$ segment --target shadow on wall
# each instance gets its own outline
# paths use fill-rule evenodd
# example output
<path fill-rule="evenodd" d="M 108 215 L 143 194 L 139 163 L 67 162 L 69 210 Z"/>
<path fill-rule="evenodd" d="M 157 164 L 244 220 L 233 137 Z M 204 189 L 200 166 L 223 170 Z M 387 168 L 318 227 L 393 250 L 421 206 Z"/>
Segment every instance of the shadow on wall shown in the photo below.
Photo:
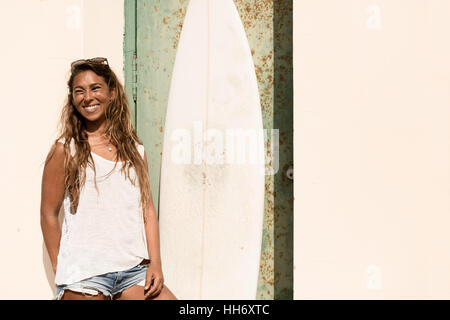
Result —
<path fill-rule="evenodd" d="M 53 293 L 53 297 L 55 294 L 56 288 L 54 280 L 55 280 L 55 275 L 53 271 L 52 265 L 47 249 L 45 245 L 45 241 L 42 244 L 42 258 L 45 272 L 48 283 Z M 58 221 L 61 229 L 62 225 L 64 218 L 64 209 L 62 204 L 58 215 Z"/>

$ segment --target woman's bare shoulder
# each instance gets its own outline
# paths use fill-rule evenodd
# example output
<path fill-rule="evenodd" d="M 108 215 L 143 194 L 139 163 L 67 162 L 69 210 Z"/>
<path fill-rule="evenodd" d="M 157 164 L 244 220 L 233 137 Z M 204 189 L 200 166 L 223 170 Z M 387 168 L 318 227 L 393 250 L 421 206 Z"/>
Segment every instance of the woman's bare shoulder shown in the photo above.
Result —
<path fill-rule="evenodd" d="M 65 151 L 64 142 L 58 141 L 56 141 L 52 146 L 47 156 L 46 162 L 46 166 L 54 167 L 60 167 L 64 165 L 65 153 Z"/>

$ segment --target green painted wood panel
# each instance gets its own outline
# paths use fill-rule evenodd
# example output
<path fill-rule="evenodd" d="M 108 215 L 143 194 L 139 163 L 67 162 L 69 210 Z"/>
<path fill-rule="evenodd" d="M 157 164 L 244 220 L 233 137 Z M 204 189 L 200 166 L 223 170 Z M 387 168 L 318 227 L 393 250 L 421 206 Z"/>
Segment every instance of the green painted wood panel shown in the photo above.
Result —
<path fill-rule="evenodd" d="M 136 50 L 136 0 L 124 0 L 124 13 L 125 17 L 124 36 L 124 73 L 125 89 L 129 104 L 130 104 L 132 124 L 136 130 L 136 104 L 133 98 L 133 80 L 137 78 L 135 78 L 135 72 L 133 66 L 134 61 L 133 57 Z"/>
<path fill-rule="evenodd" d="M 292 299 L 292 209 L 293 205 L 292 184 L 284 174 L 288 166 L 292 164 L 292 137 L 292 110 L 292 100 L 289 89 L 289 75 L 275 71 L 276 63 L 289 73 L 289 61 L 282 64 L 290 50 L 279 46 L 274 50 L 277 40 L 286 42 L 285 35 L 290 19 L 289 10 L 276 10 L 288 7 L 292 0 L 283 2 L 282 7 L 272 0 L 234 0 L 245 29 L 254 61 L 260 95 L 264 128 L 269 130 L 266 145 L 268 160 L 275 156 L 271 151 L 272 146 L 277 145 L 278 139 L 273 141 L 270 134 L 270 129 L 280 129 L 280 149 L 279 170 L 276 175 L 266 175 L 265 188 L 265 205 L 264 226 L 257 299 Z M 125 0 L 125 78 L 129 80 L 127 92 L 131 92 L 132 66 L 130 52 L 137 51 L 137 83 L 136 124 L 138 135 L 144 142 L 149 162 L 149 171 L 154 201 L 158 211 L 159 184 L 164 124 L 172 71 L 178 42 L 189 0 Z M 277 58 L 277 49 L 284 52 L 281 60 Z M 276 24 L 282 22 L 282 27 Z"/>
<path fill-rule="evenodd" d="M 159 185 L 164 125 L 172 71 L 176 53 L 176 49 L 188 1 L 184 0 L 147 1 L 137 0 L 137 67 L 138 73 L 137 102 L 137 128 L 139 137 L 143 140 L 149 161 L 149 172 L 155 207 L 159 213 Z"/>
<path fill-rule="evenodd" d="M 274 259 L 275 299 L 293 299 L 293 179 L 289 178 L 287 171 L 293 168 L 293 63 L 292 28 L 293 0 L 275 0 L 274 5 L 274 37 L 273 41 L 274 53 L 274 85 L 273 124 L 279 131 L 279 172 L 275 175 L 274 186 L 274 250 L 275 254 Z"/>

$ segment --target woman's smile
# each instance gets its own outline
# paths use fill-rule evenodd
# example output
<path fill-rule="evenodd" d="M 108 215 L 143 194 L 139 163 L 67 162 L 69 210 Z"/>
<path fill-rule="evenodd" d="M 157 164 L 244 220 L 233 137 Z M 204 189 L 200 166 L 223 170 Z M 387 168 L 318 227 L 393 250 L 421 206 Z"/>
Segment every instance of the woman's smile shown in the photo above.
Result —
<path fill-rule="evenodd" d="M 101 125 L 105 120 L 105 114 L 113 97 L 113 93 L 109 90 L 108 86 L 102 77 L 97 75 L 91 69 L 78 74 L 74 79 L 73 96 L 73 103 L 80 114 L 89 122 L 96 123 L 96 126 Z"/>
<path fill-rule="evenodd" d="M 86 112 L 89 113 L 95 113 L 98 109 L 100 106 L 100 104 L 92 104 L 94 105 L 85 106 L 83 107 Z"/>

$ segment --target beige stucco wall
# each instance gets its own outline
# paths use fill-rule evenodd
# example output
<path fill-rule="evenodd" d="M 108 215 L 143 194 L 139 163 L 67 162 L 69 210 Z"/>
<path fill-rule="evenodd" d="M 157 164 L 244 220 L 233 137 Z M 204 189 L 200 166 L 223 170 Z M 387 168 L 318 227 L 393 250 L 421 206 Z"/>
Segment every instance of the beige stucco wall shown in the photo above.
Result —
<path fill-rule="evenodd" d="M 2 119 L 0 130 L 3 151 L 0 160 L 2 175 L 0 182 L 1 197 L 0 208 L 0 244 L 1 262 L 0 271 L 3 276 L 0 286 L 0 299 L 51 299 L 53 295 L 53 277 L 44 248 L 39 219 L 40 211 L 40 187 L 44 160 L 52 141 L 56 136 L 56 127 L 60 111 L 66 95 L 66 83 L 68 76 L 70 62 L 79 58 L 102 56 L 107 57 L 111 66 L 123 82 L 123 29 L 124 25 L 123 0 L 23 0 L 19 1 L 0 1 L 0 27 L 2 31 L 1 69 L 0 88 Z"/>
<path fill-rule="evenodd" d="M 449 161 L 450 46 L 448 42 L 450 5 L 447 0 L 313 0 L 294 0 L 294 99 L 295 203 L 294 280 L 295 298 L 384 298 L 450 298 L 450 271 Z M 44 159 L 56 131 L 56 124 L 65 96 L 69 62 L 82 57 L 106 56 L 119 76 L 123 80 L 123 0 L 23 0 L 0 2 L 0 23 L 2 34 L 0 93 L 3 122 L 0 128 L 3 152 L 1 159 L 0 245 L 2 281 L 0 287 L 0 299 L 51 299 L 53 292 L 51 275 L 39 225 L 40 185 Z"/>
<path fill-rule="evenodd" d="M 450 34 L 450 1 L 444 0 L 294 0 L 294 69 L 295 105 L 294 111 L 295 189 L 295 259 L 294 287 L 296 299 L 450 299 L 450 258 L 449 169 L 450 45 L 447 40 Z"/>

